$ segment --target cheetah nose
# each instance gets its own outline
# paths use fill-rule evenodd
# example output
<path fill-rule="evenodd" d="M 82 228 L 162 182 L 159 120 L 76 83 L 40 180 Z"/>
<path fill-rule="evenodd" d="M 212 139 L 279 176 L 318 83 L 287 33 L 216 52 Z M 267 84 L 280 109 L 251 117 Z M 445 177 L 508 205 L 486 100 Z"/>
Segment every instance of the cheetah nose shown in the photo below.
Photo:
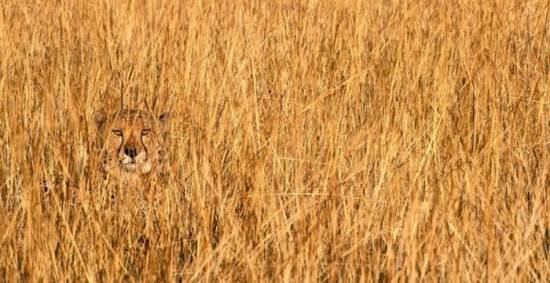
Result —
<path fill-rule="evenodd" d="M 125 147 L 124 152 L 126 155 L 133 159 L 134 158 L 137 156 L 137 150 L 133 147 Z"/>

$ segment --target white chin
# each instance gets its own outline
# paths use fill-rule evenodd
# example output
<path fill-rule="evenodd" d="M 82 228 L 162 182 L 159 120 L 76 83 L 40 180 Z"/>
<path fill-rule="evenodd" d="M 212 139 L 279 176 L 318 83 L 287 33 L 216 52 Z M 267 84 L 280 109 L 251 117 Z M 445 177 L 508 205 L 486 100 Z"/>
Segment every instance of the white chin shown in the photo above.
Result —
<path fill-rule="evenodd" d="M 125 171 L 130 172 L 136 172 L 138 167 L 137 164 L 133 163 L 129 164 L 126 164 L 122 166 Z"/>

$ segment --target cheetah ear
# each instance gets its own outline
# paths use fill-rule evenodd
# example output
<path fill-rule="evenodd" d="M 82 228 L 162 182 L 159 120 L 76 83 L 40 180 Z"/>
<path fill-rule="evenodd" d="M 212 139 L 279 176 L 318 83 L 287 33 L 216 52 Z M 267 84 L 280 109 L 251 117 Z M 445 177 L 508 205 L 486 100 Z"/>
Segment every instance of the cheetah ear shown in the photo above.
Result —
<path fill-rule="evenodd" d="M 171 114 L 170 112 L 165 112 L 160 115 L 159 115 L 158 119 L 160 123 L 160 127 L 161 131 L 163 134 L 167 132 L 169 129 Z"/>
<path fill-rule="evenodd" d="M 98 129 L 102 128 L 102 127 L 105 123 L 107 119 L 107 113 L 102 109 L 98 110 L 93 113 L 93 118 L 96 125 Z"/>

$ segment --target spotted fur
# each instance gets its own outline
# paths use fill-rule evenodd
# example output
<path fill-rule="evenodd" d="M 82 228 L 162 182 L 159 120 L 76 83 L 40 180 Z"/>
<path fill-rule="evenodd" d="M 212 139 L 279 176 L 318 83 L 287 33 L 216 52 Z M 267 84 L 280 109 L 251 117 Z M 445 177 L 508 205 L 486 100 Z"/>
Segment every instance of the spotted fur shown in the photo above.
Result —
<path fill-rule="evenodd" d="M 98 130 L 99 134 L 101 149 L 101 166 L 103 171 L 116 180 L 125 183 L 135 183 L 145 178 L 155 175 L 167 175 L 169 168 L 168 156 L 165 145 L 165 139 L 169 126 L 169 121 L 170 117 L 169 113 L 164 113 L 157 117 L 147 111 L 134 109 L 126 109 L 121 111 L 109 114 L 102 110 L 94 112 L 94 120 Z"/>

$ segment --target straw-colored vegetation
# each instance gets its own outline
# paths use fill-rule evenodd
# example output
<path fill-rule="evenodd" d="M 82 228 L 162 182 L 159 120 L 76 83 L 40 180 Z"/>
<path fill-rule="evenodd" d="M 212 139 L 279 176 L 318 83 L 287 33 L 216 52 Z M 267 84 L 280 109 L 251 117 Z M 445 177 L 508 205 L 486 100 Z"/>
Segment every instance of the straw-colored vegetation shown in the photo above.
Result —
<path fill-rule="evenodd" d="M 547 282 L 550 277 L 550 1 L 391 1 L 36 1 L 2 0 L 0 8 L 0 281 L 197 281 L 342 281 L 472 281 Z M 128 107 L 172 112 L 169 145 L 173 167 L 168 185 L 155 184 L 146 188 L 122 188 L 103 178 L 98 169 L 92 113 L 97 108 L 118 109 L 121 92 Z M 42 180 L 57 184 L 45 193 Z"/>

